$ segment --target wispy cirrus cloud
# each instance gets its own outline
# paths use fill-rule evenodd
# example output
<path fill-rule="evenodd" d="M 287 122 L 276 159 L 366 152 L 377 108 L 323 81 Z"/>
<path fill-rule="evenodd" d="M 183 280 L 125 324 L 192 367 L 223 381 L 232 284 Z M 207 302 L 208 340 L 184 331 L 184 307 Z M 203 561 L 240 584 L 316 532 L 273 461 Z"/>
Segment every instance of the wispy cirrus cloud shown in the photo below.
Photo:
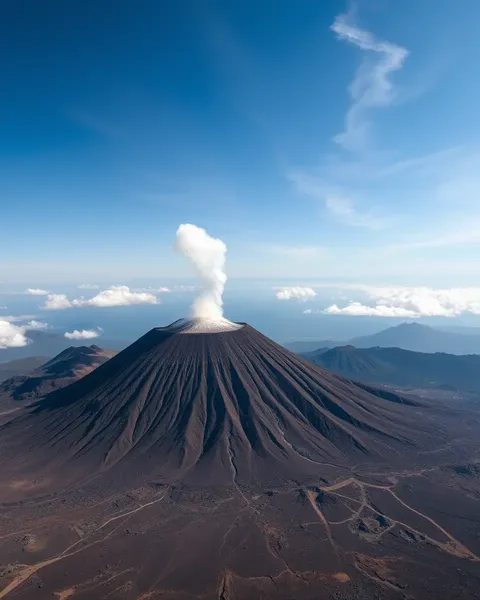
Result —
<path fill-rule="evenodd" d="M 360 28 L 353 21 L 352 14 L 348 13 L 337 16 L 331 27 L 340 40 L 344 41 L 361 50 L 365 55 L 363 61 L 350 85 L 349 90 L 352 102 L 345 119 L 345 128 L 343 132 L 335 136 L 334 141 L 347 150 L 361 153 L 369 144 L 369 138 L 372 124 L 370 118 L 370 113 L 372 109 L 389 106 L 396 100 L 396 94 L 391 78 L 394 72 L 401 69 L 409 53 L 407 49 L 396 44 L 378 39 L 370 32 Z"/>
<path fill-rule="evenodd" d="M 461 223 L 447 225 L 447 230 L 443 226 L 440 231 L 428 232 L 423 232 L 411 237 L 411 235 L 396 243 L 387 246 L 382 250 L 387 251 L 410 250 L 436 248 L 451 248 L 465 246 L 480 246 L 480 220 L 474 219 L 469 220 Z"/>
<path fill-rule="evenodd" d="M 349 92 L 351 103 L 344 120 L 344 130 L 334 136 L 333 140 L 340 149 L 336 154 L 325 157 L 320 163 L 312 168 L 288 169 L 287 176 L 299 193 L 322 202 L 325 212 L 338 222 L 346 226 L 376 230 L 384 229 L 394 220 L 391 209 L 388 216 L 384 215 L 369 193 L 362 193 L 358 185 L 352 186 L 355 179 L 371 179 L 380 167 L 369 155 L 374 154 L 372 138 L 373 120 L 373 109 L 388 107 L 398 98 L 392 80 L 393 73 L 401 69 L 408 55 L 408 50 L 399 45 L 379 39 L 372 33 L 359 27 L 354 21 L 352 13 L 338 15 L 331 27 L 339 40 L 346 42 L 360 50 L 362 55 L 362 62 L 349 86 Z M 405 159 L 382 167 L 393 171 L 413 167 L 416 162 Z M 361 158 L 356 160 L 345 158 L 345 150 Z"/>
<path fill-rule="evenodd" d="M 358 203 L 353 200 L 351 193 L 338 186 L 330 184 L 311 173 L 299 171 L 292 171 L 289 175 L 290 182 L 293 182 L 298 191 L 303 194 L 321 202 L 328 213 L 337 221 L 349 226 L 377 230 L 382 229 L 388 224 L 389 219 L 378 214 L 378 210 L 375 207 L 371 208 L 359 208 Z"/>

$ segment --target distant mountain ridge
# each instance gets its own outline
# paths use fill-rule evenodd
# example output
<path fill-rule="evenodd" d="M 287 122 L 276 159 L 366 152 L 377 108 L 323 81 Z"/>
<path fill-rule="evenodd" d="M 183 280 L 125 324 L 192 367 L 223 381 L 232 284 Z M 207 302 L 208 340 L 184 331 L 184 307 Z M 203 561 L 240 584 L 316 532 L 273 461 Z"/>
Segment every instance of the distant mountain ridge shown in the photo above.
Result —
<path fill-rule="evenodd" d="M 57 355 L 64 350 L 70 347 L 79 347 L 84 346 L 86 340 L 74 340 L 66 339 L 63 334 L 41 331 L 28 331 L 27 336 L 31 343 L 24 347 L 10 348 L 4 350 L 0 350 L 0 364 L 9 361 L 16 360 L 38 356 L 47 357 L 46 360 Z M 117 351 L 122 349 L 129 343 L 121 340 L 110 340 L 102 338 L 102 345 Z"/>
<path fill-rule="evenodd" d="M 456 355 L 441 353 L 422 353 L 396 348 L 375 347 L 362 349 L 351 346 L 341 346 L 332 349 L 303 353 L 303 357 L 312 362 L 345 377 L 364 382 L 407 388 L 438 388 L 480 393 L 480 355 Z"/>
<path fill-rule="evenodd" d="M 35 400 L 55 390 L 65 387 L 89 373 L 116 355 L 117 351 L 105 350 L 95 345 L 67 348 L 58 355 L 30 373 L 25 375 L 18 375 L 10 378 L 0 383 L 0 408 L 7 409 Z"/>
<path fill-rule="evenodd" d="M 398 348 L 415 352 L 432 353 L 440 352 L 457 355 L 480 354 L 480 335 L 469 333 L 460 333 L 453 331 L 446 331 L 415 323 L 403 323 L 397 326 L 388 328 L 375 334 L 353 338 L 347 341 L 322 340 L 307 342 L 295 342 L 286 344 L 287 348 L 294 352 L 303 353 L 321 349 L 327 349 L 342 346 L 349 345 L 359 348 L 381 347 L 386 348 Z"/>
<path fill-rule="evenodd" d="M 4 363 L 0 363 L 0 382 L 15 376 L 28 374 L 45 363 L 49 358 L 45 356 L 33 356 L 9 361 Z"/>

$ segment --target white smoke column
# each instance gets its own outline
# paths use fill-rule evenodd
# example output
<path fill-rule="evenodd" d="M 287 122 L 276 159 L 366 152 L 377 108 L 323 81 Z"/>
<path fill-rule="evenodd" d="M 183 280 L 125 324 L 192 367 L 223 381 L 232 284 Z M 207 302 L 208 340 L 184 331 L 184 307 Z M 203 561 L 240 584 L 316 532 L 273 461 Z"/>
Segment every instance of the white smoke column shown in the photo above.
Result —
<path fill-rule="evenodd" d="M 191 224 L 181 224 L 176 233 L 176 240 L 175 249 L 180 252 L 193 263 L 203 282 L 203 292 L 194 302 L 192 306 L 193 317 L 214 320 L 221 320 L 223 313 L 223 293 L 227 277 L 225 271 L 226 254 L 227 248 L 222 240 L 211 237 L 204 229 Z"/>

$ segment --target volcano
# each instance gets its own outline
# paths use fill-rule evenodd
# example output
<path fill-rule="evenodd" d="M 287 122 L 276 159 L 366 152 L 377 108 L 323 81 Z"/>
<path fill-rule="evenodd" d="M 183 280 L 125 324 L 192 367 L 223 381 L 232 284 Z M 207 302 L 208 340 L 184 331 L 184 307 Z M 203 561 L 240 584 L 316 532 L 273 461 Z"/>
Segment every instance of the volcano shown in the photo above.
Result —
<path fill-rule="evenodd" d="M 415 420 L 404 409 L 404 403 L 415 404 L 397 395 L 359 385 L 312 366 L 282 348 L 248 325 L 200 320 L 180 320 L 165 328 L 154 329 L 96 371 L 75 384 L 53 394 L 23 420 L 29 431 L 28 450 L 41 462 L 42 468 L 57 473 L 65 466 L 69 475 L 62 473 L 62 480 L 83 477 L 82 471 L 91 472 L 133 468 L 135 474 L 142 472 L 169 482 L 183 480 L 200 484 L 226 485 L 234 480 L 245 483 L 283 481 L 287 475 L 296 479 L 315 475 L 318 464 L 332 463 L 334 467 L 346 467 L 364 460 L 380 460 L 388 456 L 393 460 L 407 448 L 415 448 Z M 35 473 L 41 467 L 34 464 Z"/>
<path fill-rule="evenodd" d="M 442 487 L 440 504 L 451 501 L 452 482 L 463 476 L 451 465 L 452 457 L 466 459 L 473 414 L 467 427 L 463 418 L 402 396 L 342 378 L 309 363 L 281 347 L 245 323 L 191 319 L 154 329 L 84 378 L 51 394 L 0 429 L 0 472 L 5 523 L 0 540 L 0 557 L 9 567 L 0 599 L 14 590 L 17 598 L 132 598 L 249 600 L 255 598 L 400 598 L 407 585 L 426 598 L 446 598 L 460 563 L 466 588 L 480 575 L 478 524 L 456 522 L 452 529 L 425 512 Z M 475 513 L 474 500 L 462 498 L 466 514 Z M 398 561 L 408 561 L 407 576 Z M 433 576 L 424 577 L 427 564 Z"/>

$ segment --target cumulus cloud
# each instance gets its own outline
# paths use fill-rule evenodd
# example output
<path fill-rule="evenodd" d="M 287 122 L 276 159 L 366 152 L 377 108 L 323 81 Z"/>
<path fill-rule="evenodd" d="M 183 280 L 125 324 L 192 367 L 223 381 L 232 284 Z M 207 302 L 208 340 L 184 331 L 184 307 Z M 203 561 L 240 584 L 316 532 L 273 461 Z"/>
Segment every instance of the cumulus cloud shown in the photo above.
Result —
<path fill-rule="evenodd" d="M 84 298 L 69 300 L 65 294 L 49 294 L 43 307 L 45 310 L 61 310 L 76 307 L 94 306 L 95 307 L 106 307 L 125 306 L 143 304 L 156 304 L 157 300 L 156 296 L 150 293 L 132 291 L 128 286 L 112 286 L 108 289 L 100 292 L 92 298 L 86 299 Z"/>
<path fill-rule="evenodd" d="M 24 327 L 15 325 L 7 320 L 0 320 L 0 349 L 3 349 L 26 346 L 28 344 L 28 340 L 26 336 L 26 331 Z"/>
<path fill-rule="evenodd" d="M 49 310 L 62 310 L 73 307 L 71 303 L 65 294 L 48 294 L 45 302 L 42 309 Z"/>
<path fill-rule="evenodd" d="M 26 291 L 26 293 L 30 295 L 41 296 L 45 296 L 49 294 L 50 293 L 46 290 L 45 290 L 38 288 L 28 288 Z"/>
<path fill-rule="evenodd" d="M 276 298 L 279 300 L 287 300 L 296 299 L 305 301 L 313 298 L 318 294 L 312 288 L 308 287 L 295 286 L 293 287 L 285 287 L 279 290 L 276 294 Z"/>
<path fill-rule="evenodd" d="M 388 106 L 392 104 L 395 99 L 395 91 L 391 81 L 391 75 L 402 67 L 409 53 L 407 49 L 390 42 L 379 40 L 369 32 L 358 27 L 353 23 L 351 14 L 337 16 L 331 28 L 339 39 L 355 46 L 367 54 L 350 85 L 349 91 L 352 102 L 345 119 L 345 130 L 334 138 L 336 142 L 347 150 L 356 151 L 363 150 L 367 142 L 371 125 L 368 114 L 371 109 Z"/>
<path fill-rule="evenodd" d="M 177 230 L 176 237 L 175 249 L 191 261 L 203 282 L 203 292 L 195 300 L 192 306 L 192 313 L 194 318 L 204 318 L 216 320 L 221 319 L 223 315 L 223 293 L 227 278 L 225 271 L 226 253 L 227 249 L 225 243 L 221 240 L 210 236 L 204 229 L 191 224 L 181 224 Z"/>
<path fill-rule="evenodd" d="M 108 289 L 100 292 L 92 298 L 88 299 L 77 299 L 72 301 L 71 305 L 79 307 L 83 306 L 106 307 L 125 306 L 143 304 L 156 304 L 157 300 L 156 296 L 150 293 L 142 292 L 132 292 L 128 286 L 112 286 Z"/>
<path fill-rule="evenodd" d="M 373 302 L 373 307 L 361 302 L 351 302 L 346 306 L 342 308 L 334 304 L 322 311 L 327 314 L 334 314 L 353 315 L 414 318 L 439 316 L 446 317 L 455 317 L 465 313 L 480 314 L 480 287 L 435 289 L 426 287 L 403 287 L 395 286 L 377 287 L 359 286 Z"/>
<path fill-rule="evenodd" d="M 49 327 L 47 323 L 45 322 L 38 321 L 34 320 L 30 320 L 25 326 L 25 330 L 45 330 Z"/>
<path fill-rule="evenodd" d="M 64 337 L 68 339 L 75 340 L 80 340 L 91 339 L 99 337 L 99 336 L 102 331 L 101 329 L 92 330 L 88 330 L 82 329 L 84 330 L 75 330 L 71 332 L 65 332 Z"/>
<path fill-rule="evenodd" d="M 77 286 L 78 289 L 83 289 L 92 290 L 99 289 L 99 286 L 95 284 L 84 283 Z"/>

